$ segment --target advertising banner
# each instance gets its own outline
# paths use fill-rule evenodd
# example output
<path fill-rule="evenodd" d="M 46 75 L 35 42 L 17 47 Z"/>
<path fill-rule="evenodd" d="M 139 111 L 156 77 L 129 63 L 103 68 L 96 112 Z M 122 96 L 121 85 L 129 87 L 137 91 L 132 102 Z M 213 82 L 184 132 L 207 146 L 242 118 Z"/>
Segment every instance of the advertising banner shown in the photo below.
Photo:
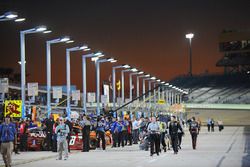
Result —
<path fill-rule="evenodd" d="M 87 92 L 87 99 L 89 103 L 94 103 L 96 99 L 95 96 L 97 95 L 93 92 L 89 92 L 88 94 Z"/>
<path fill-rule="evenodd" d="M 107 95 L 101 95 L 101 103 L 106 104 L 108 104 L 108 99 Z"/>
<path fill-rule="evenodd" d="M 54 99 L 58 99 L 62 98 L 62 87 L 60 86 L 55 86 L 51 89 L 53 89 L 53 97 Z"/>
<path fill-rule="evenodd" d="M 0 78 L 0 93 L 8 93 L 8 91 L 9 83 L 8 78 Z"/>
<path fill-rule="evenodd" d="M 73 90 L 72 93 L 72 100 L 75 101 L 79 101 L 80 99 L 80 94 L 81 96 L 80 90 Z"/>
<path fill-rule="evenodd" d="M 9 115 L 12 117 L 21 117 L 22 115 L 22 101 L 20 100 L 6 100 L 5 103 L 4 116 Z"/>
<path fill-rule="evenodd" d="M 103 91 L 104 95 L 108 96 L 107 97 L 107 103 L 109 103 L 109 85 L 105 84 L 103 86 L 104 93 Z M 105 104 L 106 104 L 106 103 L 105 102 Z"/>
<path fill-rule="evenodd" d="M 38 96 L 38 83 L 28 83 L 28 96 Z"/>

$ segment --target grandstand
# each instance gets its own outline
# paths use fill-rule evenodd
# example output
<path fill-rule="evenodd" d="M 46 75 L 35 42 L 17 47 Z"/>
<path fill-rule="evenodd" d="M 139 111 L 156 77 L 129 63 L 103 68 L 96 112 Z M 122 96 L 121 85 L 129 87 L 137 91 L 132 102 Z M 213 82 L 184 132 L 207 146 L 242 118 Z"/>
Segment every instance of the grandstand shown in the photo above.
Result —
<path fill-rule="evenodd" d="M 190 77 L 188 76 L 182 76 L 178 77 L 170 82 L 170 83 L 189 91 L 189 94 L 184 98 L 186 103 L 200 103 L 209 104 L 209 103 L 213 104 L 217 103 L 222 104 L 250 104 L 250 74 L 214 74 L 210 75 L 202 75 Z"/>
<path fill-rule="evenodd" d="M 250 125 L 250 76 L 250 30 L 224 30 L 219 37 L 219 49 L 223 56 L 216 64 L 217 67 L 224 67 L 224 74 L 207 74 L 192 76 L 180 76 L 170 81 L 170 84 L 175 85 L 189 92 L 188 95 L 183 95 L 183 99 L 185 104 L 187 119 L 195 115 L 195 116 L 201 119 L 203 124 L 206 124 L 207 118 L 214 118 L 215 120 L 222 119 L 225 125 Z"/>
<path fill-rule="evenodd" d="M 219 49 L 223 56 L 216 64 L 217 67 L 224 67 L 224 74 L 209 74 L 190 77 L 188 76 L 181 76 L 174 79 L 169 83 L 185 89 L 189 91 L 189 95 L 184 98 L 186 103 L 215 104 L 250 104 L 250 83 L 249 85 L 250 77 L 250 30 L 223 30 L 219 37 Z"/>

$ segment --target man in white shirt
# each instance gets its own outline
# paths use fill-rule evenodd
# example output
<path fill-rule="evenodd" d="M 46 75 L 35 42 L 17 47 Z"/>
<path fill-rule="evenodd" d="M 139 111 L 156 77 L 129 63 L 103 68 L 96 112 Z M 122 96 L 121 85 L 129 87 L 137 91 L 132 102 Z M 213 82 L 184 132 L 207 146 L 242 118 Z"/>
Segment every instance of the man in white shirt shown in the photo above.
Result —
<path fill-rule="evenodd" d="M 150 139 L 151 143 L 150 145 L 151 147 L 150 152 L 150 156 L 154 156 L 153 155 L 155 152 L 159 157 L 159 153 L 160 149 L 159 147 L 160 139 L 160 129 L 159 125 L 156 121 L 156 118 L 154 117 L 152 117 L 152 120 L 150 124 L 149 124 L 147 129 L 150 134 Z M 155 146 L 155 150 L 154 148 Z"/>
<path fill-rule="evenodd" d="M 132 130 L 133 140 L 133 144 L 138 144 L 139 134 L 139 129 L 140 125 L 139 127 L 139 121 L 138 120 L 134 118 L 134 119 L 132 123 Z"/>

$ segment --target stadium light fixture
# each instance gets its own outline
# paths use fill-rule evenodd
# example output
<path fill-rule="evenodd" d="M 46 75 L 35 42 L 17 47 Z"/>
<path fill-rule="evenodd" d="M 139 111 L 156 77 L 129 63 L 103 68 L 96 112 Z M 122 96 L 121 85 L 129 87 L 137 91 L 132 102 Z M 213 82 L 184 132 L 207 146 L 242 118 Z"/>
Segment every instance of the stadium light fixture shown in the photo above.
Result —
<path fill-rule="evenodd" d="M 7 21 L 14 20 L 16 22 L 21 22 L 25 21 L 25 18 L 18 18 L 18 16 L 17 12 L 9 11 L 10 12 L 6 12 L 2 15 L 0 15 L 0 21 Z"/>
<path fill-rule="evenodd" d="M 73 43 L 74 41 L 75 40 L 70 40 L 65 42 L 68 44 L 69 43 Z"/>
<path fill-rule="evenodd" d="M 126 64 L 122 65 L 122 67 L 128 69 L 126 68 L 130 68 L 130 65 Z"/>
<path fill-rule="evenodd" d="M 47 34 L 53 32 L 51 30 L 47 30 L 42 32 L 45 34 Z"/>
<path fill-rule="evenodd" d="M 151 77 L 150 79 L 152 80 L 156 80 L 156 77 Z"/>
<path fill-rule="evenodd" d="M 17 12 L 6 12 L 4 15 L 4 17 L 9 18 L 7 19 L 12 19 L 18 17 Z"/>
<path fill-rule="evenodd" d="M 185 35 L 187 39 L 191 39 L 195 36 L 194 35 L 193 33 L 189 33 Z"/>
<path fill-rule="evenodd" d="M 143 71 L 139 71 L 137 74 L 140 75 L 145 73 Z"/>
<path fill-rule="evenodd" d="M 19 18 L 15 19 L 15 22 L 22 22 L 26 20 L 25 18 Z"/>
<path fill-rule="evenodd" d="M 45 26 L 39 26 L 35 28 L 35 31 L 38 32 L 43 32 L 47 30 L 47 27 Z"/>
<path fill-rule="evenodd" d="M 132 68 L 131 70 L 132 72 L 136 72 L 139 71 L 135 68 Z"/>
<path fill-rule="evenodd" d="M 192 39 L 194 36 L 194 34 L 192 33 L 188 33 L 187 35 L 186 33 L 186 38 L 189 39 L 189 73 L 188 73 L 191 77 L 192 75 L 192 46 L 191 48 Z"/>
<path fill-rule="evenodd" d="M 19 62 L 17 63 L 21 65 L 21 61 L 17 61 Z M 26 60 L 24 63 L 26 64 Z"/>

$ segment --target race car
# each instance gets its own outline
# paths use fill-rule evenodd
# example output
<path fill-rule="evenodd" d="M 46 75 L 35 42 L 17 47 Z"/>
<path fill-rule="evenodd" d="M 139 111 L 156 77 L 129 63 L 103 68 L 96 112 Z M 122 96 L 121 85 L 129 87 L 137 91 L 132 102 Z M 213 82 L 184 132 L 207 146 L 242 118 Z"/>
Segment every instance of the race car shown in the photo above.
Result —
<path fill-rule="evenodd" d="M 78 126 L 73 126 L 73 129 L 71 134 L 71 138 L 69 143 L 70 149 L 75 150 L 82 150 L 83 146 L 82 135 L 82 128 Z M 95 131 L 91 131 L 90 134 L 90 149 L 94 149 L 96 148 L 97 140 L 96 133 Z M 111 136 L 110 131 L 106 131 L 105 135 L 106 145 L 110 145 L 111 143 Z"/>
<path fill-rule="evenodd" d="M 43 128 L 39 127 L 36 127 L 28 129 L 28 140 L 27 144 L 28 150 L 38 151 L 42 151 L 46 150 L 47 146 L 46 141 L 45 143 L 46 136 L 45 131 L 44 133 Z"/>
<path fill-rule="evenodd" d="M 46 135 L 42 127 L 34 127 L 28 129 L 28 137 L 27 148 L 28 150 L 39 151 L 43 151 L 47 150 Z M 73 126 L 71 137 L 69 144 L 71 150 L 82 150 L 83 146 L 82 135 L 82 131 L 81 133 L 82 128 L 78 126 Z M 91 131 L 90 134 L 90 149 L 95 149 L 96 147 L 97 140 L 95 131 Z M 109 131 L 107 131 L 106 134 L 105 138 L 106 142 L 106 145 L 110 145 L 111 143 L 111 135 Z M 18 143 L 20 143 L 20 139 L 18 139 Z"/>

